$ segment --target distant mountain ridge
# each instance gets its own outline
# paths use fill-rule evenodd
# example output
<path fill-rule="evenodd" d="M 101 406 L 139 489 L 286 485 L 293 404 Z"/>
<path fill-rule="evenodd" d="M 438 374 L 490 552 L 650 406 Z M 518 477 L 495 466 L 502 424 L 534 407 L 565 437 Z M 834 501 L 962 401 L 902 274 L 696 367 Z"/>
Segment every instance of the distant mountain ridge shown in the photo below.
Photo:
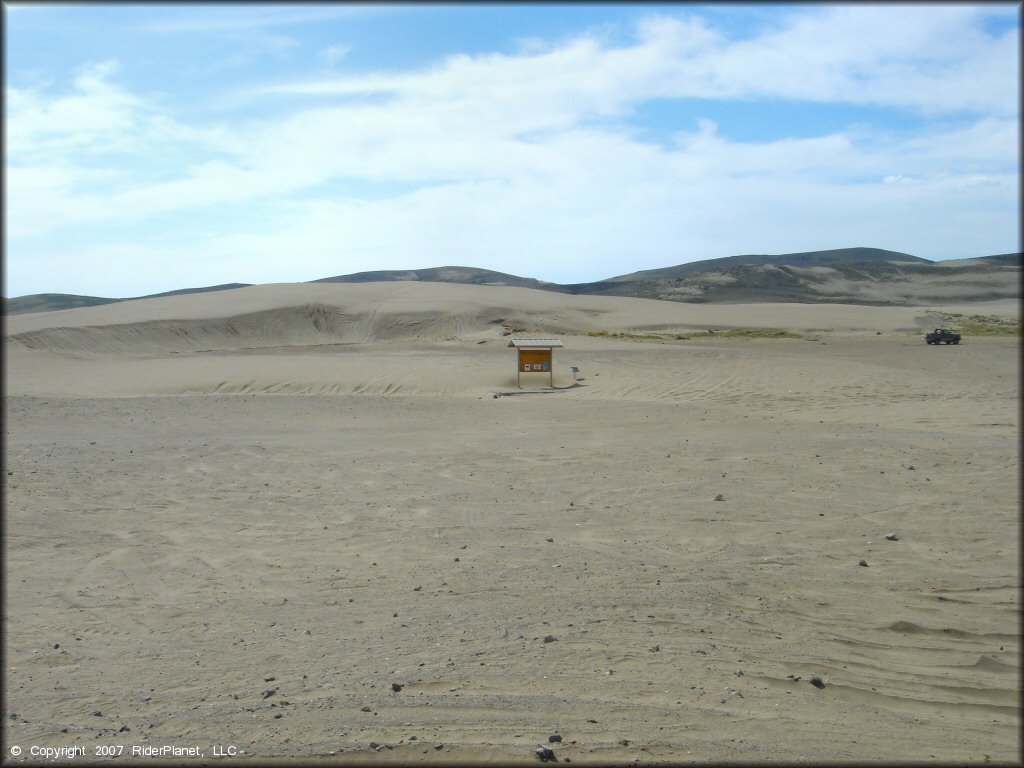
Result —
<path fill-rule="evenodd" d="M 882 263 L 892 261 L 931 264 L 935 262 L 908 254 L 873 248 L 848 248 L 830 250 L 806 252 L 778 255 L 761 254 L 757 255 L 742 255 L 692 262 L 664 268 L 645 270 L 607 279 L 603 282 L 647 281 L 651 280 L 678 277 L 713 270 L 748 265 L 825 266 L 836 263 L 856 262 L 861 263 Z"/>
<path fill-rule="evenodd" d="M 865 248 L 854 248 L 780 255 L 743 255 L 638 272 L 590 284 L 565 286 L 572 293 L 630 296 L 693 303 L 713 302 L 724 303 L 775 302 L 898 305 L 981 301 L 1020 297 L 1021 254 L 1005 254 L 946 262 L 935 262 L 897 252 Z"/>
<path fill-rule="evenodd" d="M 311 282 L 322 283 L 338 282 L 343 283 L 377 282 L 382 281 L 412 281 L 445 282 L 485 285 L 505 285 L 541 289 L 545 289 L 554 284 L 538 280 L 485 269 L 460 266 L 447 266 L 443 267 L 413 270 L 372 271 L 319 279 Z"/>
<path fill-rule="evenodd" d="M 138 297 L 122 298 L 110 298 L 80 295 L 55 293 L 36 294 L 10 299 L 4 298 L 4 314 L 19 314 L 33 312 L 55 311 L 59 310 L 95 306 L 127 301 L 227 290 L 238 288 L 248 287 L 252 284 L 238 283 L 231 283 L 221 285 L 187 289 L 181 289 Z"/>
<path fill-rule="evenodd" d="M 559 284 L 475 267 L 449 266 L 415 270 L 387 270 L 356 273 L 309 281 L 317 283 L 352 283 L 394 281 L 413 281 L 521 287 L 562 293 L 627 296 L 693 303 L 714 302 L 774 302 L 875 304 L 884 305 L 1020 298 L 1021 253 L 1013 253 L 935 262 L 908 254 L 873 248 L 846 248 L 776 255 L 750 254 L 685 263 L 663 268 L 640 271 L 589 283 Z M 102 305 L 108 303 L 249 287 L 243 282 L 179 290 L 128 299 L 58 294 L 39 294 L 4 300 L 4 313 L 8 315 Z"/>

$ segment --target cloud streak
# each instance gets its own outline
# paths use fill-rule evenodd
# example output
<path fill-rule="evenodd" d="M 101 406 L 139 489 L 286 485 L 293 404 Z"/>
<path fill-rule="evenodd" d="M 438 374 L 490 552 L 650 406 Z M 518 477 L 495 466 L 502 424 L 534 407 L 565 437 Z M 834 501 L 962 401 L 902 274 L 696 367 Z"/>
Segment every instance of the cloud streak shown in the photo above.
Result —
<path fill-rule="evenodd" d="M 558 112 L 554 105 L 569 103 L 582 114 L 617 114 L 638 102 L 659 98 L 739 99 L 781 98 L 802 101 L 890 106 L 933 113 L 978 111 L 1007 116 L 1016 114 L 1019 105 L 1008 97 L 1017 82 L 1018 33 L 1015 29 L 993 37 L 980 31 L 983 10 L 969 6 L 930 6 L 927 11 L 903 6 L 843 6 L 815 9 L 784 27 L 747 40 L 730 41 L 703 19 L 650 16 L 638 23 L 635 44 L 616 47 L 603 45 L 598 37 L 584 34 L 553 50 L 516 55 L 452 56 L 439 65 L 419 72 L 346 77 L 286 83 L 258 89 L 254 94 L 342 96 L 386 94 L 395 98 L 498 103 L 531 101 L 543 116 Z"/>
<path fill-rule="evenodd" d="M 256 5 L 252 6 L 219 7 L 182 10 L 165 18 L 137 25 L 143 30 L 164 33 L 190 33 L 252 31 L 284 26 L 295 26 L 353 18 L 380 11 L 370 7 L 355 5 L 329 5 L 317 7 L 301 6 L 282 7 Z"/>

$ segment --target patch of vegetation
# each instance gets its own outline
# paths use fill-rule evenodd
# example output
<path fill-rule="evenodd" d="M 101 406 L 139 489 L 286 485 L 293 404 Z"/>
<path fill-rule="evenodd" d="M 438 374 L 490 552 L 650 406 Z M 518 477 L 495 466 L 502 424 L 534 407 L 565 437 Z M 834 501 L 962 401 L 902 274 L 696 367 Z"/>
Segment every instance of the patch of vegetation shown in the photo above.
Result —
<path fill-rule="evenodd" d="M 977 314 L 967 315 L 960 313 L 940 313 L 944 324 L 965 336 L 1012 336 L 1021 334 L 1021 321 L 998 316 Z"/>
<path fill-rule="evenodd" d="M 776 329 L 739 329 L 713 330 L 697 331 L 679 334 L 640 334 L 620 332 L 596 331 L 588 332 L 587 336 L 593 336 L 625 340 L 646 341 L 657 341 L 686 340 L 702 338 L 784 338 L 803 339 L 804 335 L 793 331 Z"/>
<path fill-rule="evenodd" d="M 674 338 L 680 339 L 701 338 L 788 338 L 799 339 L 804 338 L 803 334 L 781 329 L 730 329 L 717 331 L 712 329 L 704 332 L 698 332 L 682 335 L 678 335 Z"/>
<path fill-rule="evenodd" d="M 586 334 L 592 337 L 601 337 L 613 339 L 640 341 L 662 341 L 669 340 L 671 336 L 664 334 L 640 334 L 621 332 L 597 331 L 591 331 Z"/>

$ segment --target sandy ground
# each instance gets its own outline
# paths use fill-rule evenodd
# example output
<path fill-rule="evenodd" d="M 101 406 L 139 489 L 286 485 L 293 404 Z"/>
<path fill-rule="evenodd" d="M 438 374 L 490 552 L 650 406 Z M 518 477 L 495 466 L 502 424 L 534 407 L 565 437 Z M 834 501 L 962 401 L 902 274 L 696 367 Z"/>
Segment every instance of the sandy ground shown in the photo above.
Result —
<path fill-rule="evenodd" d="M 198 747 L 210 763 L 216 748 L 248 757 L 356 762 L 535 762 L 539 743 L 575 763 L 755 761 L 1020 761 L 1019 338 L 967 338 L 957 347 L 927 347 L 918 335 L 938 309 L 771 305 L 697 306 L 470 286 L 370 285 L 275 286 L 8 318 L 5 347 L 5 599 L 4 744 L 29 748 L 118 748 L 124 763 L 134 747 Z M 559 334 L 554 391 L 501 396 L 515 389 L 514 356 L 502 326 Z M 588 332 L 783 327 L 803 334 L 794 339 L 700 338 L 659 343 L 584 335 Z M 1015 303 L 951 309 L 1019 317 Z M 522 378 L 529 390 L 548 384 L 544 375 Z"/>

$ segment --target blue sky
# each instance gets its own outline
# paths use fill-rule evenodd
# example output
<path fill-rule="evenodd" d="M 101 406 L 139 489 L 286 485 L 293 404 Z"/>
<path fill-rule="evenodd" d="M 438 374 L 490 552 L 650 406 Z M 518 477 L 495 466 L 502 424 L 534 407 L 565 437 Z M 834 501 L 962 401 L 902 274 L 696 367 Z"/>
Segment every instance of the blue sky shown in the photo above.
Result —
<path fill-rule="evenodd" d="M 367 270 L 469 265 L 559 282 L 584 282 L 645 269 L 745 253 L 778 253 L 858 246 L 886 248 L 936 260 L 1019 251 L 1019 6 L 1011 4 L 798 4 L 786 5 L 604 4 L 232 4 L 122 5 L 5 3 L 5 296 L 58 292 L 123 297 L 230 282 L 297 282 Z"/>

